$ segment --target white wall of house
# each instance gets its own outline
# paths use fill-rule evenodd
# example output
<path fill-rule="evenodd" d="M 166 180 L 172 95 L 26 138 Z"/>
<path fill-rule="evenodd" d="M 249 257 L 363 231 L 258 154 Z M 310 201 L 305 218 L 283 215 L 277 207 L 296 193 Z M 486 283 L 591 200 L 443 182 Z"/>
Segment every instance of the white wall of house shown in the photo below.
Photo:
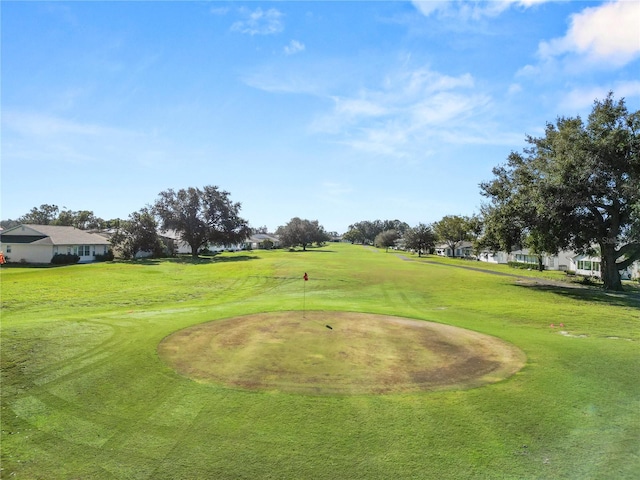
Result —
<path fill-rule="evenodd" d="M 2 242 L 0 245 L 0 250 L 4 252 L 7 261 L 17 263 L 21 262 L 34 263 L 50 263 L 54 254 L 52 245 L 34 245 L 18 243 L 14 244 L 9 242 Z"/>
<path fill-rule="evenodd" d="M 489 263 L 500 264 L 506 264 L 508 261 L 508 255 L 504 252 L 497 252 L 483 251 L 478 255 L 478 260 Z"/>
<path fill-rule="evenodd" d="M 80 263 L 86 263 L 95 261 L 95 254 L 102 255 L 107 253 L 108 249 L 108 245 L 39 245 L 19 243 L 3 242 L 0 245 L 0 249 L 11 262 L 20 263 L 20 262 L 33 263 L 50 263 L 55 254 L 78 254 L 80 257 Z"/>
<path fill-rule="evenodd" d="M 601 277 L 600 266 L 600 258 L 584 255 L 577 255 L 572 260 L 572 269 L 574 269 L 577 275 L 591 276 L 599 278 Z M 627 269 L 620 271 L 621 279 L 626 280 L 634 280 L 640 278 L 640 261 L 636 261 L 630 266 Z"/>
<path fill-rule="evenodd" d="M 571 270 L 575 271 L 577 275 L 600 277 L 600 258 L 586 255 L 578 255 L 571 258 L 572 266 Z"/>
<path fill-rule="evenodd" d="M 509 262 L 518 262 L 531 264 L 533 268 L 538 268 L 538 256 L 530 253 L 528 249 L 512 251 L 509 255 L 505 252 L 496 252 L 484 251 L 478 256 L 478 260 L 490 263 L 505 264 Z M 556 255 L 543 255 L 542 263 L 547 270 L 559 270 L 564 271 L 572 269 L 571 260 L 575 253 L 568 251 L 561 251 Z"/>
<path fill-rule="evenodd" d="M 468 257 L 472 255 L 472 244 L 469 242 L 462 242 L 455 246 L 455 257 Z M 440 256 L 453 257 L 452 249 L 447 245 L 438 245 L 435 249 L 436 254 Z"/>

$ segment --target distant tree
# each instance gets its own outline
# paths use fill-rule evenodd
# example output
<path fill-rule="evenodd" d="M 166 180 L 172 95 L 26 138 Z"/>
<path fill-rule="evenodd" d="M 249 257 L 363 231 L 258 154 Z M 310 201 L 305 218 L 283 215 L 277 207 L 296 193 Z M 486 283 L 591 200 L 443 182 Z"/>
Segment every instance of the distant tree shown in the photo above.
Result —
<path fill-rule="evenodd" d="M 586 124 L 579 118 L 559 118 L 555 124 L 547 124 L 544 137 L 526 137 L 530 145 L 523 153 L 511 152 L 506 165 L 493 168 L 494 180 L 480 184 L 482 192 L 491 202 L 484 207 L 485 232 L 491 236 L 488 242 L 507 246 L 528 240 L 539 251 L 555 251 L 566 248 L 585 253 L 598 249 L 601 260 L 601 275 L 606 289 L 623 290 L 619 272 L 640 258 L 640 210 L 640 111 L 629 113 L 623 100 L 615 101 L 611 92 L 604 101 L 596 101 Z"/>
<path fill-rule="evenodd" d="M 7 229 L 20 225 L 21 222 L 17 220 L 8 219 L 0 221 L 0 227 L 6 230 Z"/>
<path fill-rule="evenodd" d="M 357 243 L 364 243 L 364 236 L 360 230 L 351 226 L 350 226 L 349 230 L 343 235 L 343 239 L 354 244 Z"/>
<path fill-rule="evenodd" d="M 69 226 L 73 226 L 79 229 L 85 230 L 90 229 L 97 229 L 104 228 L 105 224 L 104 220 L 94 215 L 93 211 L 84 210 L 80 211 L 74 211 L 66 209 L 61 211 L 56 219 L 52 223 L 56 225 Z"/>
<path fill-rule="evenodd" d="M 241 204 L 231 202 L 229 192 L 219 190 L 217 186 L 206 186 L 202 189 L 190 187 L 176 192 L 172 189 L 161 192 L 153 207 L 154 214 L 158 216 L 163 230 L 175 230 L 183 241 L 189 245 L 192 251 L 192 256 L 197 257 L 199 250 L 210 243 L 229 246 L 243 242 L 250 234 L 250 229 L 247 222 L 239 216 Z"/>
<path fill-rule="evenodd" d="M 19 223 L 27 224 L 48 225 L 54 223 L 58 215 L 59 209 L 57 205 L 42 204 L 40 207 L 35 207 L 30 210 L 30 212 L 18 219 Z"/>
<path fill-rule="evenodd" d="M 343 237 L 344 239 L 353 243 L 373 244 L 377 235 L 386 230 L 395 230 L 401 234 L 409 228 L 409 225 L 398 220 L 387 220 L 383 221 L 379 220 L 373 221 L 361 221 L 350 225 L 348 230 Z"/>
<path fill-rule="evenodd" d="M 401 221 L 396 219 L 397 220 L 385 220 L 380 222 L 380 226 L 383 230 L 381 231 L 394 230 L 400 235 L 402 235 L 411 227 L 406 223 Z"/>
<path fill-rule="evenodd" d="M 417 251 L 419 256 L 423 253 L 431 252 L 435 246 L 436 237 L 431 225 L 421 223 L 416 226 L 405 231 L 403 237 L 405 248 Z"/>
<path fill-rule="evenodd" d="M 118 248 L 125 259 L 135 259 L 138 254 L 142 252 L 148 252 L 155 258 L 163 255 L 164 246 L 158 234 L 158 224 L 154 216 L 148 208 L 144 208 L 139 211 L 130 214 L 128 220 L 122 221 L 120 226 L 112 237 L 111 242 L 114 247 Z"/>
<path fill-rule="evenodd" d="M 329 238 L 324 229 L 317 220 L 311 221 L 297 217 L 293 217 L 286 225 L 278 227 L 276 234 L 279 236 L 282 246 L 289 247 L 301 246 L 305 252 L 307 247 L 315 243 L 319 245 L 329 240 Z"/>
<path fill-rule="evenodd" d="M 263 249 L 268 250 L 272 249 L 274 245 L 274 242 L 268 238 L 263 240 L 259 243 L 259 248 Z"/>
<path fill-rule="evenodd" d="M 255 228 L 252 228 L 251 231 L 252 234 L 268 234 L 268 229 L 266 225 L 264 226 L 259 227 Z"/>
<path fill-rule="evenodd" d="M 391 229 L 379 233 L 374 240 L 374 246 L 381 248 L 385 248 L 388 253 L 388 248 L 396 245 L 396 243 L 400 237 L 400 234 L 397 230 Z"/>
<path fill-rule="evenodd" d="M 451 250 L 454 257 L 455 255 L 456 247 L 464 241 L 468 241 L 472 238 L 471 233 L 471 226 L 470 219 L 467 217 L 454 215 L 444 217 L 433 225 L 434 231 L 438 240 L 445 243 Z"/>

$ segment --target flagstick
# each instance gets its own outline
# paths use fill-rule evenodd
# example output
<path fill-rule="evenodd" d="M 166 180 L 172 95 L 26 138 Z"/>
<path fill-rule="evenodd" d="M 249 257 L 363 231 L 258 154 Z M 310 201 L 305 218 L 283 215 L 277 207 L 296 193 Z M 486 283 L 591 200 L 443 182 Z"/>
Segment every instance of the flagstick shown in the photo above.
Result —
<path fill-rule="evenodd" d="M 305 318 L 306 314 L 306 280 L 304 280 L 303 283 L 303 318 Z"/>

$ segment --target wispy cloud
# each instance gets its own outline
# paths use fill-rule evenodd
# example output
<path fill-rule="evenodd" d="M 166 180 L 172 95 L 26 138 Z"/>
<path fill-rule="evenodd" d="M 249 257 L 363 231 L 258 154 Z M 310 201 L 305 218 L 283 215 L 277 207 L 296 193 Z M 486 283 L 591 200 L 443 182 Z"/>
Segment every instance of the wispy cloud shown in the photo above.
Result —
<path fill-rule="evenodd" d="M 289 44 L 284 47 L 284 52 L 288 55 L 292 55 L 301 52 L 305 50 L 305 45 L 300 42 L 296 40 L 292 40 Z"/>
<path fill-rule="evenodd" d="M 360 91 L 354 96 L 333 96 L 333 109 L 317 118 L 312 127 L 315 132 L 331 135 L 335 141 L 361 151 L 399 158 L 409 158 L 419 151 L 422 158 L 431 151 L 433 142 L 456 143 L 464 142 L 481 143 L 495 143 L 486 129 L 484 135 L 481 126 L 487 123 L 481 119 L 488 115 L 491 97 L 476 90 L 473 77 L 468 73 L 456 77 L 445 75 L 424 67 L 408 71 L 404 70 L 387 75 L 378 87 Z"/>
<path fill-rule="evenodd" d="M 413 0 L 412 2 L 416 9 L 424 15 L 429 16 L 435 14 L 442 16 L 453 16 L 465 19 L 476 20 L 488 17 L 495 17 L 501 14 L 509 8 L 528 8 L 541 3 L 553 0 Z"/>
<path fill-rule="evenodd" d="M 585 86 L 571 90 L 563 96 L 561 103 L 561 108 L 570 112 L 578 112 L 590 110 L 595 99 L 604 100 L 611 89 L 615 94 L 616 98 L 640 98 L 640 79 L 633 81 L 626 81 L 618 82 L 613 85 L 605 86 Z"/>
<path fill-rule="evenodd" d="M 268 35 L 282 32 L 284 28 L 283 20 L 282 19 L 283 15 L 279 10 L 272 8 L 265 10 L 258 8 L 252 11 L 246 8 L 242 8 L 238 11 L 245 18 L 232 24 L 231 30 L 250 35 Z"/>
<path fill-rule="evenodd" d="M 39 137 L 63 135 L 97 136 L 111 134 L 118 130 L 94 124 L 77 122 L 62 118 L 45 114 L 9 110 L 4 112 L 2 118 L 3 127 L 23 135 L 27 135 Z"/>
<path fill-rule="evenodd" d="M 213 7 L 209 10 L 211 14 L 216 15 L 224 16 L 225 15 L 230 11 L 230 7 Z"/>
<path fill-rule="evenodd" d="M 572 15 L 570 26 L 565 36 L 540 43 L 538 53 L 543 61 L 555 57 L 561 57 L 567 55 L 578 55 L 590 63 L 618 67 L 625 65 L 640 56 L 640 2 L 634 1 L 619 0 L 614 2 L 588 8 L 577 14 Z"/>
<path fill-rule="evenodd" d="M 70 164 L 76 165 L 83 164 L 92 168 L 100 168 L 110 164 L 114 165 L 126 158 L 131 168 L 135 163 L 144 164 L 151 158 L 159 160 L 158 153 L 166 148 L 165 142 L 150 133 L 140 132 L 88 122 L 83 122 L 39 112 L 28 112 L 16 110 L 3 111 L 2 123 L 4 146 L 3 157 L 8 162 L 28 160 L 33 163 L 39 163 L 51 165 Z"/>

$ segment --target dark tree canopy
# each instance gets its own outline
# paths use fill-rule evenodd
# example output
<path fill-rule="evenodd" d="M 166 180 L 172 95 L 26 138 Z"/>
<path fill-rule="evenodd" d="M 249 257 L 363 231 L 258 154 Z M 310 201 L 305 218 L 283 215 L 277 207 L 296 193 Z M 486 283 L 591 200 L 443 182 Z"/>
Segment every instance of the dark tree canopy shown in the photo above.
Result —
<path fill-rule="evenodd" d="M 250 229 L 246 221 L 239 216 L 241 204 L 231 202 L 229 192 L 219 190 L 217 186 L 206 186 L 202 189 L 191 187 L 175 191 L 171 189 L 161 192 L 153 207 L 153 212 L 159 217 L 162 230 L 175 230 L 180 236 L 181 240 L 188 244 L 192 251 L 192 256 L 197 257 L 199 250 L 210 243 L 228 246 L 242 242 L 250 235 Z"/>
<path fill-rule="evenodd" d="M 419 256 L 425 253 L 432 251 L 435 246 L 435 242 L 436 238 L 432 226 L 421 223 L 416 226 L 417 227 L 409 228 L 404 234 L 403 239 L 405 248 L 417 251 Z"/>
<path fill-rule="evenodd" d="M 460 243 L 473 239 L 473 234 L 474 224 L 471 218 L 457 215 L 444 216 L 440 221 L 434 223 L 433 228 L 438 240 L 445 243 L 452 251 L 452 255 L 455 257 L 456 248 Z"/>
<path fill-rule="evenodd" d="M 379 233 L 374 240 L 374 245 L 380 248 L 384 248 L 388 251 L 389 247 L 395 246 L 397 241 L 399 240 L 401 236 L 399 232 L 393 229 L 389 229 Z"/>
<path fill-rule="evenodd" d="M 382 232 L 388 230 L 394 230 L 398 232 L 402 235 L 409 227 L 409 225 L 399 220 L 377 220 L 373 221 L 361 221 L 350 225 L 348 230 L 342 238 L 353 243 L 372 244 L 375 242 L 375 238 Z"/>
<path fill-rule="evenodd" d="M 314 243 L 320 245 L 330 239 L 326 233 L 324 227 L 319 224 L 318 220 L 311 221 L 294 216 L 286 225 L 278 227 L 276 234 L 279 236 L 282 247 L 290 247 L 301 246 L 306 252 L 306 248 Z"/>
<path fill-rule="evenodd" d="M 58 217 L 59 209 L 57 205 L 42 204 L 41 206 L 32 208 L 29 213 L 26 214 L 18 219 L 19 223 L 45 225 L 53 224 Z"/>
<path fill-rule="evenodd" d="M 149 252 L 151 256 L 158 257 L 162 255 L 164 248 L 157 231 L 157 222 L 154 216 L 148 208 L 144 208 L 129 215 L 129 219 L 122 221 L 111 239 L 112 245 L 117 248 L 125 259 L 135 259 L 137 254 L 141 252 Z"/>
<path fill-rule="evenodd" d="M 604 101 L 596 101 L 585 125 L 581 118 L 559 118 L 555 124 L 547 124 L 544 136 L 539 138 L 528 136 L 526 140 L 530 146 L 521 153 L 511 152 L 505 165 L 494 168 L 494 180 L 480 184 L 482 192 L 490 201 L 483 209 L 486 241 L 509 250 L 515 245 L 528 245 L 538 252 L 554 252 L 559 249 L 569 248 L 582 253 L 595 253 L 601 256 L 601 274 L 606 289 L 621 290 L 620 272 L 640 257 L 640 211 L 640 111 L 628 112 L 624 100 L 615 101 L 611 92 Z"/>

